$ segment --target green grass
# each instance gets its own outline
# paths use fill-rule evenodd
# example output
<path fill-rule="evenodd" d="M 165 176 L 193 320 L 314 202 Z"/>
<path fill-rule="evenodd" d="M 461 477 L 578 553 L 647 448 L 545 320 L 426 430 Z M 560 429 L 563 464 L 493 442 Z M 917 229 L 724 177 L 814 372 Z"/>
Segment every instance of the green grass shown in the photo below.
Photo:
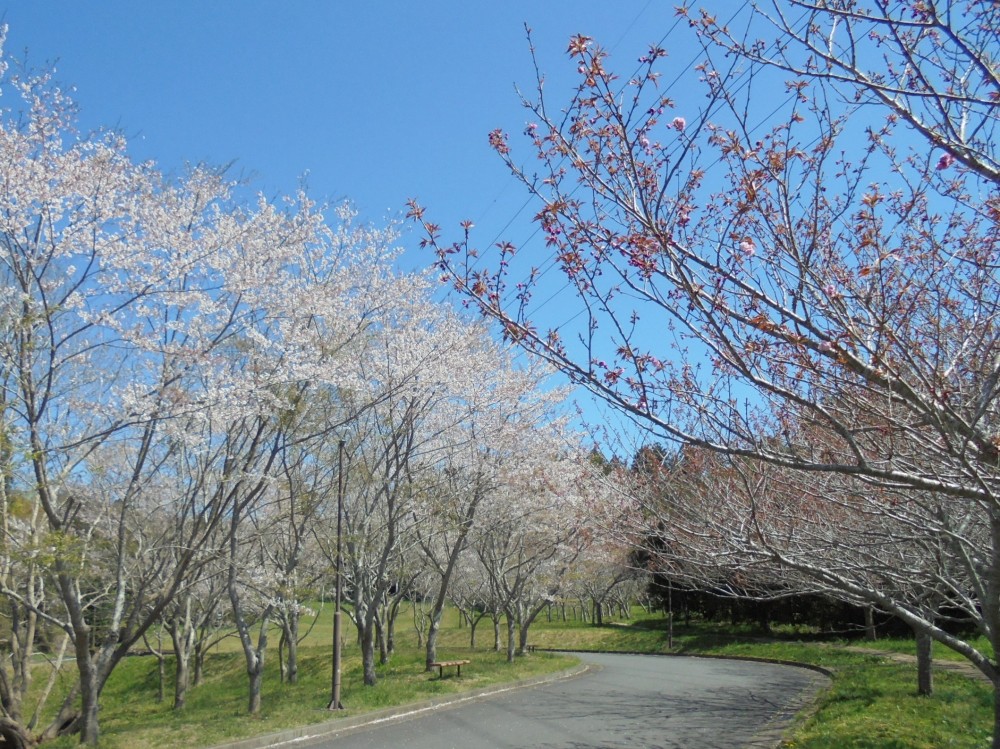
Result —
<path fill-rule="evenodd" d="M 795 728 L 788 745 L 803 749 L 934 749 L 943 747 L 968 748 L 987 746 L 992 732 L 992 691 L 988 684 L 953 672 L 935 672 L 935 694 L 931 697 L 917 696 L 915 666 L 890 662 L 878 656 L 850 652 L 838 647 L 812 643 L 780 642 L 769 644 L 736 642 L 698 650 L 718 655 L 762 657 L 818 665 L 833 671 L 831 686 L 820 698 L 815 712 Z"/>
<path fill-rule="evenodd" d="M 574 659 L 538 651 L 507 665 L 503 653 L 494 653 L 492 623 L 484 619 L 477 631 L 477 650 L 469 649 L 469 627 L 460 627 L 455 611 L 448 612 L 441 632 L 440 658 L 471 658 L 460 679 L 453 675 L 440 679 L 423 671 L 423 652 L 417 649 L 408 611 L 399 615 L 396 652 L 390 664 L 379 668 L 379 685 L 365 688 L 353 628 L 347 621 L 342 699 L 348 710 L 332 714 L 325 709 L 330 695 L 330 615 L 327 607 L 300 652 L 300 682 L 295 685 L 278 683 L 276 636 L 272 638 L 262 695 L 263 708 L 259 716 L 247 716 L 247 678 L 236 640 L 228 640 L 207 662 L 205 683 L 189 691 L 187 709 L 178 712 L 171 710 L 172 686 L 169 668 L 164 702 L 156 703 L 157 679 L 155 659 L 144 657 L 130 658 L 116 671 L 102 696 L 101 746 L 107 749 L 213 746 L 227 741 L 417 701 L 568 668 Z M 668 648 L 666 624 L 661 616 L 637 613 L 633 620 L 596 627 L 576 621 L 548 621 L 543 614 L 531 629 L 531 643 L 541 648 L 754 657 L 813 664 L 833 671 L 831 687 L 819 696 L 815 709 L 795 724 L 786 747 L 798 749 L 928 749 L 942 747 L 970 749 L 987 745 L 992 728 L 992 691 L 988 684 L 954 673 L 936 672 L 934 697 L 917 697 L 914 666 L 899 665 L 881 657 L 848 651 L 842 641 L 823 640 L 807 630 L 786 629 L 769 638 L 750 626 L 726 627 L 710 623 L 675 624 L 673 649 Z M 913 653 L 912 640 L 878 640 L 875 648 Z M 69 736 L 48 746 L 69 749 L 78 743 Z"/>
<path fill-rule="evenodd" d="M 345 621 L 346 645 L 344 651 L 341 700 L 346 709 L 333 713 L 326 709 L 331 693 L 331 625 L 320 620 L 299 652 L 299 682 L 294 685 L 280 683 L 277 658 L 277 632 L 270 641 L 262 690 L 262 710 L 258 716 L 247 715 L 248 684 L 243 657 L 236 640 L 228 640 L 207 660 L 204 684 L 189 689 L 186 707 L 181 712 L 172 710 L 172 663 L 168 660 L 165 701 L 156 703 L 158 677 L 155 657 L 130 657 L 117 668 L 101 696 L 101 749 L 156 749 L 181 746 L 208 747 L 234 740 L 330 720 L 563 670 L 579 662 L 575 658 L 543 653 L 517 659 L 514 664 L 505 663 L 505 655 L 482 647 L 472 652 L 467 646 L 466 631 L 457 629 L 457 618 L 452 611 L 439 653 L 441 659 L 468 658 L 473 663 L 463 667 L 461 678 L 446 673 L 443 679 L 424 670 L 424 652 L 415 647 L 415 635 L 401 614 L 396 652 L 388 665 L 378 667 L 378 684 L 373 687 L 364 687 L 359 650 L 354 641 L 354 627 Z M 62 749 L 79 746 L 77 737 L 65 737 L 44 746 Z M 484 643 L 492 646 L 492 630 L 483 630 Z"/>
<path fill-rule="evenodd" d="M 500 683 L 566 667 L 566 661 L 551 655 L 519 660 L 511 667 L 496 653 L 447 651 L 446 657 L 470 657 L 474 663 L 464 668 L 461 679 L 424 672 L 422 656 L 413 649 L 397 654 L 388 666 L 379 668 L 379 683 L 370 689 L 363 686 L 360 660 L 350 656 L 345 661 L 341 699 L 347 709 L 333 715 L 325 709 L 330 697 L 330 650 L 307 648 L 301 655 L 299 684 L 280 684 L 273 667 L 262 688 L 263 708 L 259 716 L 246 716 L 247 682 L 241 655 L 225 653 L 213 659 L 206 682 L 189 693 L 187 708 L 180 712 L 172 711 L 169 700 L 156 704 L 156 663 L 147 658 L 132 659 L 115 674 L 102 696 L 102 746 L 110 749 L 140 747 L 208 746 L 235 739 L 328 720 Z M 65 746 L 75 746 L 75 740 L 66 740 Z"/>
<path fill-rule="evenodd" d="M 879 649 L 911 655 L 915 655 L 915 642 L 913 638 L 884 638 L 872 643 L 867 643 L 860 641 L 853 643 L 862 646 L 874 647 Z M 962 662 L 966 660 L 962 655 L 936 641 L 932 643 L 932 655 L 934 659 Z M 993 655 L 993 649 L 986 637 L 976 637 L 969 640 L 970 644 L 986 655 Z"/>

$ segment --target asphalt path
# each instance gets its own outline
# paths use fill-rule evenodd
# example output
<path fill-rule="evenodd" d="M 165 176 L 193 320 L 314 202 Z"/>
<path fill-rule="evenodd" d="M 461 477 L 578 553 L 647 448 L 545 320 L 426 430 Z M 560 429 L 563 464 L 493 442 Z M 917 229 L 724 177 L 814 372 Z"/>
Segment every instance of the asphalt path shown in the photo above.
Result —
<path fill-rule="evenodd" d="M 780 729 L 827 681 L 823 675 L 803 668 L 756 662 L 697 658 L 588 654 L 580 656 L 592 667 L 582 676 L 432 709 L 322 740 L 296 740 L 290 746 L 314 749 L 371 749 L 400 746 L 408 749 L 495 748 L 583 749 L 611 747 L 682 749 L 745 749 L 749 747 L 775 747 L 780 737 Z"/>

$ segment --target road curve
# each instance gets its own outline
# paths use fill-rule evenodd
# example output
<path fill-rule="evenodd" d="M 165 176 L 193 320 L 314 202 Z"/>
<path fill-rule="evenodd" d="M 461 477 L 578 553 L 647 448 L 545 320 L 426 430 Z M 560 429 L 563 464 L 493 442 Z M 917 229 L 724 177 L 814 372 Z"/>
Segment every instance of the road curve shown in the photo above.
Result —
<path fill-rule="evenodd" d="M 428 711 L 333 737 L 294 741 L 290 746 L 313 749 L 374 749 L 384 747 L 403 747 L 407 749 L 496 748 L 583 749 L 613 747 L 676 749 L 745 749 L 749 747 L 775 747 L 780 737 L 779 728 L 827 682 L 824 676 L 808 669 L 757 662 L 699 658 L 593 654 L 580 654 L 592 668 L 583 676 Z"/>

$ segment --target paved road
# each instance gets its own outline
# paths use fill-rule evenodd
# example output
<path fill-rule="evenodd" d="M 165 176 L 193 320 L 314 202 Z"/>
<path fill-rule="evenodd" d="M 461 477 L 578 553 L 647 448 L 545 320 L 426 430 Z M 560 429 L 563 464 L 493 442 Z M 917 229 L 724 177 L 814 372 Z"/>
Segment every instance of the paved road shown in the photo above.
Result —
<path fill-rule="evenodd" d="M 496 748 L 584 749 L 610 747 L 681 749 L 743 749 L 748 746 L 774 747 L 779 738 L 772 732 L 776 722 L 796 711 L 826 680 L 822 675 L 806 669 L 753 662 L 710 659 L 593 654 L 584 657 L 594 667 L 586 675 L 528 689 L 514 691 L 370 727 L 345 736 L 316 741 L 296 741 L 292 746 L 313 749 L 374 749 L 384 747 L 403 747 L 407 749 Z"/>

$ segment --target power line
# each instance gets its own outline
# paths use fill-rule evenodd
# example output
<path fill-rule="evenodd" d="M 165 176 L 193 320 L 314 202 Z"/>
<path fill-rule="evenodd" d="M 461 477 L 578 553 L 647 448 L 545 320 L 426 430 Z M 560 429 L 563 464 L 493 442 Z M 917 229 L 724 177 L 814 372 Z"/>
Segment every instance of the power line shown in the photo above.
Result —
<path fill-rule="evenodd" d="M 771 121 L 775 114 L 793 102 L 798 94 L 793 92 L 785 98 L 772 110 L 760 118 L 758 122 L 747 130 L 747 134 L 752 134 Z M 553 301 L 561 294 L 570 289 L 572 285 L 568 284 L 559 288 L 531 310 L 527 317 L 536 316 L 539 311 Z M 751 84 L 753 77 L 749 69 L 743 71 L 734 79 L 735 87 L 729 89 L 735 94 L 740 92 Z M 696 55 L 682 70 L 674 80 L 666 88 L 672 88 L 683 78 L 700 59 L 700 55 Z M 558 256 L 554 251 L 546 266 L 545 270 L 535 277 L 536 282 L 546 275 L 556 264 Z M 585 311 L 581 310 L 569 318 L 549 329 L 557 332 L 574 321 Z M 661 45 L 672 32 L 676 26 L 676 21 L 661 39 L 657 46 Z M 721 155 L 705 168 L 710 169 L 718 164 L 721 160 Z M 808 19 L 808 14 L 804 12 L 798 19 L 800 23 Z M 731 24 L 740 11 L 738 10 L 729 20 L 726 25 Z M 770 49 L 776 49 L 778 42 L 771 42 Z M 816 144 L 822 136 L 817 136 L 810 144 Z M 570 194 L 571 195 L 580 187 L 576 187 Z"/>
<path fill-rule="evenodd" d="M 495 246 L 533 200 L 534 196 L 529 195 L 498 232 L 487 247 Z M 668 90 L 674 87 L 700 63 L 704 56 L 703 51 L 694 54 L 664 89 Z M 737 95 L 752 83 L 753 77 L 751 69 L 745 69 L 737 74 L 727 90 Z M 554 251 L 538 265 L 539 271 L 534 278 L 534 284 L 545 278 L 558 263 L 558 252 Z M 746 132 L 753 133 L 768 122 L 779 111 L 795 98 L 794 92 Z M 629 24 L 612 47 L 612 51 L 622 43 L 630 31 L 653 3 L 649 0 Z M 539 304 L 533 307 L 529 316 L 533 316 L 570 288 L 570 284 L 558 288 Z M 654 46 L 660 48 L 676 30 L 683 17 L 679 15 Z M 622 94 L 645 65 L 640 62 L 630 77 L 622 85 L 616 95 Z M 527 246 L 541 231 L 537 225 L 528 236 L 517 246 L 519 250 Z M 570 324 L 583 313 L 582 309 L 552 329 L 557 331 Z M 746 8 L 740 5 L 723 25 L 728 27 Z M 517 292 L 507 292 L 505 302 L 510 303 Z M 579 184 L 567 194 L 571 197 L 580 188 Z M 707 168 L 713 167 L 722 160 L 719 156 Z M 775 41 L 770 44 L 770 49 L 776 49 L 779 42 Z M 798 22 L 808 19 L 808 14 L 804 12 Z M 498 195 L 502 194 L 509 186 L 508 181 Z M 481 256 L 470 267 L 475 268 L 479 263 Z M 511 181 L 517 181 L 512 176 Z"/>
<path fill-rule="evenodd" d="M 642 17 L 652 4 L 653 0 L 648 0 L 644 7 L 636 14 L 610 50 L 613 51 L 618 48 L 638 21 Z M 497 233 L 487 246 L 494 246 L 499 241 L 508 227 L 520 216 L 531 201 L 531 196 L 525 201 Z M 490 205 L 494 204 L 510 185 L 518 180 L 511 178 L 497 194 Z M 680 19 L 678 17 L 661 39 L 657 47 L 671 34 L 678 24 Z M 521 244 L 525 244 L 538 233 L 537 229 Z M 484 216 L 489 210 L 489 206 L 479 215 Z M 641 65 L 633 73 L 633 77 L 640 71 Z M 625 90 L 627 84 L 622 86 L 620 92 Z"/>

